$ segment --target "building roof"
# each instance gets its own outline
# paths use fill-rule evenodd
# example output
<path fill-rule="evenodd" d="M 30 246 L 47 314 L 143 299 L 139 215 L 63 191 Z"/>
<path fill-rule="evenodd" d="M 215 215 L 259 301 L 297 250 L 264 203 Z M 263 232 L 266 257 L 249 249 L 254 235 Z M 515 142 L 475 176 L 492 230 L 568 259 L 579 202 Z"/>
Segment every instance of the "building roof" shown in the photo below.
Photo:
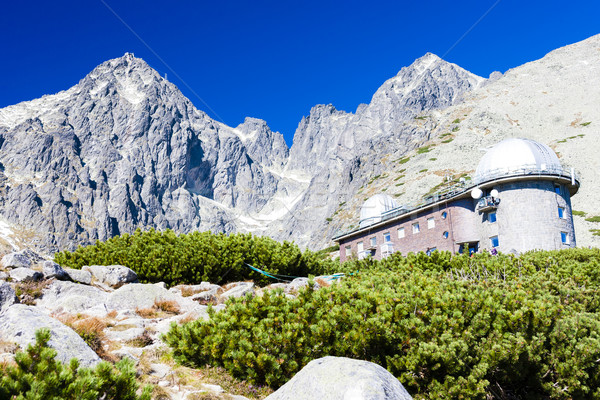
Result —
<path fill-rule="evenodd" d="M 559 160 L 555 152 L 548 146 L 530 139 L 518 138 L 510 138 L 502 141 L 491 148 L 486 153 L 481 159 L 476 170 L 475 177 L 475 182 L 483 182 L 492 179 L 496 179 L 504 176 L 517 174 L 526 172 L 527 173 L 535 172 L 543 174 L 551 174 L 562 173 L 563 169 Z"/>

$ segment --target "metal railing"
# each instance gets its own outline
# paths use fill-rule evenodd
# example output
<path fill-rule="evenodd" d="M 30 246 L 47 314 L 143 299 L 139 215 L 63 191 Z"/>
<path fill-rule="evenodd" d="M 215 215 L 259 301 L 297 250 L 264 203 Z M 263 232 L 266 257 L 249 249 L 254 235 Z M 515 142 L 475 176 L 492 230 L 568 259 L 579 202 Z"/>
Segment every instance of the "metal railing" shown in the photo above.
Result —
<path fill-rule="evenodd" d="M 575 178 L 575 173 L 574 168 L 558 166 L 539 166 L 536 164 L 530 164 L 528 165 L 524 165 L 518 168 L 500 168 L 488 171 L 484 174 L 475 176 L 474 184 L 478 184 L 497 179 L 515 176 L 521 176 L 525 175 L 538 176 L 551 175 L 564 177 L 570 179 Z"/>

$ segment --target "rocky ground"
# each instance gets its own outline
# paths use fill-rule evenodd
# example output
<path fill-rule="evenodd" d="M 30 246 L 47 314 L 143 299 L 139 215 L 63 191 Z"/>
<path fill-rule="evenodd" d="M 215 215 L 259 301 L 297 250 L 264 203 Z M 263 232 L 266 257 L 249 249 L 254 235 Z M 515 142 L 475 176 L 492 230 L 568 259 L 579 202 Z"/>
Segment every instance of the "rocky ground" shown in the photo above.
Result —
<path fill-rule="evenodd" d="M 273 390 L 236 380 L 219 368 L 209 367 L 194 369 L 176 364 L 160 335 L 167 333 L 171 324 L 209 318 L 208 308 L 211 304 L 217 312 L 225 308 L 227 299 L 246 295 L 261 296 L 266 290 L 281 289 L 288 296 L 294 296 L 300 288 L 308 284 L 308 278 L 298 278 L 289 283 L 278 283 L 262 288 L 256 287 L 253 282 L 236 282 L 221 286 L 206 282 L 196 285 L 183 285 L 167 288 L 164 283 L 148 284 L 139 283 L 136 273 L 124 266 L 85 266 L 80 270 L 63 268 L 52 261 L 46 260 L 29 250 L 6 254 L 0 262 L 0 362 L 11 362 L 17 350 L 35 341 L 35 331 L 45 327 L 51 330 L 52 337 L 49 343 L 57 352 L 57 358 L 64 362 L 76 357 L 82 366 L 91 367 L 103 360 L 115 362 L 125 357 L 132 359 L 136 364 L 141 383 L 155 385 L 154 399 L 206 399 L 259 399 L 268 396 Z M 398 381 L 382 368 L 367 362 L 359 368 L 351 367 L 355 374 L 366 374 L 364 379 L 349 379 L 340 365 L 358 361 L 326 357 L 336 365 L 327 369 L 329 375 L 342 375 L 333 380 L 339 382 L 330 388 L 340 396 L 349 389 L 357 399 L 374 397 L 356 397 L 357 393 L 376 390 L 385 391 L 399 385 Z M 293 392 L 302 398 L 314 398 L 314 384 L 308 386 L 301 395 L 298 388 L 303 381 L 314 382 L 313 366 L 289 385 L 274 393 L 273 398 L 294 398 Z M 331 284 L 327 277 L 316 277 L 315 288 Z M 377 397 L 389 399 L 405 397 Z"/>

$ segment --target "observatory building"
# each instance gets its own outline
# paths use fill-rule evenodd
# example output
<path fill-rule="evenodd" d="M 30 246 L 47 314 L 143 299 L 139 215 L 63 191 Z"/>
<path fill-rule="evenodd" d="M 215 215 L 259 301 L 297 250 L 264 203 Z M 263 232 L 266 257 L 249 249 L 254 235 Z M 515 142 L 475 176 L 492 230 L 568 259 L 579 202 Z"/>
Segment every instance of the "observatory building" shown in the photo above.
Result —
<path fill-rule="evenodd" d="M 461 252 L 467 247 L 471 253 L 483 250 L 509 252 L 523 252 L 536 249 L 550 250 L 567 248 L 576 246 L 570 198 L 577 193 L 579 186 L 574 170 L 563 168 L 554 151 L 546 145 L 527 139 L 510 138 L 500 142 L 486 152 L 478 164 L 472 186 L 464 187 L 431 197 L 425 204 L 414 208 L 401 207 L 390 195 L 378 194 L 368 199 L 361 209 L 359 227 L 332 239 L 339 244 L 341 262 L 352 256 L 360 258 L 371 256 L 379 260 L 395 252 L 442 251 Z"/>

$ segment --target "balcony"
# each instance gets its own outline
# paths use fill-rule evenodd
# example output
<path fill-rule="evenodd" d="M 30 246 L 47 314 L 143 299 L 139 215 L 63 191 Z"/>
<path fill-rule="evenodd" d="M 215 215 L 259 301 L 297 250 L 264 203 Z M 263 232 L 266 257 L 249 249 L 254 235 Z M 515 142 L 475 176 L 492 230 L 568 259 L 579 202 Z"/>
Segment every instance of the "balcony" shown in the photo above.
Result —
<path fill-rule="evenodd" d="M 365 259 L 365 258 L 374 256 L 375 251 L 370 249 L 368 249 L 366 250 L 360 251 L 358 254 L 358 259 Z"/>
<path fill-rule="evenodd" d="M 481 212 L 485 212 L 497 209 L 500 203 L 500 199 L 499 198 L 495 198 L 491 196 L 486 196 L 481 198 L 478 202 L 476 207 L 477 211 Z"/>
<path fill-rule="evenodd" d="M 394 252 L 393 244 L 390 242 L 386 242 L 381 245 L 381 253 L 382 257 L 386 257 L 390 255 Z"/>

